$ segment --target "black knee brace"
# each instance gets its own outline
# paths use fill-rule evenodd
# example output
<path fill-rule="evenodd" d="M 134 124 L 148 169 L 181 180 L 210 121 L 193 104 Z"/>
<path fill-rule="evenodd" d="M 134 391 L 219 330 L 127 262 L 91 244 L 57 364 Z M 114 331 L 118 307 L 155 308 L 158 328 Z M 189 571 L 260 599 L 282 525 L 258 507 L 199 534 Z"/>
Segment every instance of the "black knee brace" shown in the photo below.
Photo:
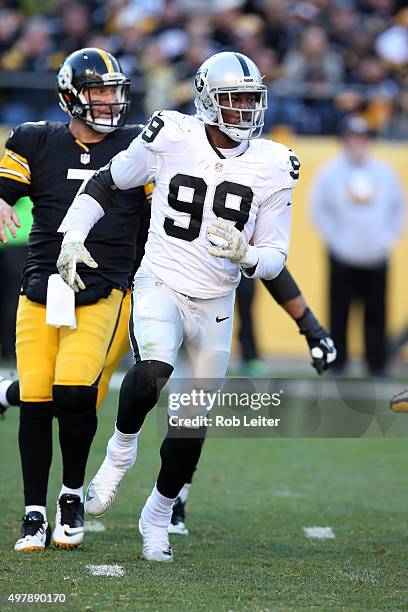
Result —
<path fill-rule="evenodd" d="M 19 444 L 23 477 L 25 505 L 38 505 L 45 506 L 49 473 L 52 457 L 52 422 L 54 414 L 54 407 L 52 402 L 22 402 L 20 411 Z"/>
<path fill-rule="evenodd" d="M 145 418 L 148 413 L 157 403 L 160 392 L 171 375 L 173 367 L 166 363 L 153 360 L 139 361 L 128 371 L 122 383 L 120 392 L 118 413 L 117 420 L 117 427 L 121 433 L 136 433 L 142 426 Z"/>
<path fill-rule="evenodd" d="M 53 385 L 53 396 L 56 414 L 60 423 L 64 423 L 66 427 L 71 429 L 76 428 L 96 428 L 96 415 L 97 387 Z"/>
<path fill-rule="evenodd" d="M 53 385 L 53 395 L 56 413 L 59 423 L 59 436 L 63 461 L 63 483 L 67 486 L 74 488 L 82 487 L 86 464 L 91 444 L 97 428 L 96 406 L 97 396 L 97 387 Z"/>
<path fill-rule="evenodd" d="M 206 428 L 202 428 L 193 430 L 186 428 L 178 428 L 176 432 L 169 428 L 169 432 L 162 444 L 160 451 L 162 462 L 161 469 L 157 481 L 157 488 L 160 493 L 166 497 L 172 498 L 176 497 L 185 483 L 190 480 L 199 460 L 203 443 L 205 438 Z M 168 437 L 176 435 L 178 437 Z"/>

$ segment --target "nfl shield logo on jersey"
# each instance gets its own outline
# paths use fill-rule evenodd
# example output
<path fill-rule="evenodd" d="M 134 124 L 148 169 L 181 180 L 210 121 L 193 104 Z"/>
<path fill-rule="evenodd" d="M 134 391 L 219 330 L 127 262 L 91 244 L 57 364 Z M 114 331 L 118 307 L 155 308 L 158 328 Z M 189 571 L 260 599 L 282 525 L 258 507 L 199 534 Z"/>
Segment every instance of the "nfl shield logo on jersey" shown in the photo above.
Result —
<path fill-rule="evenodd" d="M 223 164 L 221 163 L 216 163 L 215 166 L 215 171 L 219 173 L 223 171 Z"/>
<path fill-rule="evenodd" d="M 90 163 L 90 154 L 88 153 L 84 153 L 80 155 L 80 160 L 82 164 L 86 165 Z"/>

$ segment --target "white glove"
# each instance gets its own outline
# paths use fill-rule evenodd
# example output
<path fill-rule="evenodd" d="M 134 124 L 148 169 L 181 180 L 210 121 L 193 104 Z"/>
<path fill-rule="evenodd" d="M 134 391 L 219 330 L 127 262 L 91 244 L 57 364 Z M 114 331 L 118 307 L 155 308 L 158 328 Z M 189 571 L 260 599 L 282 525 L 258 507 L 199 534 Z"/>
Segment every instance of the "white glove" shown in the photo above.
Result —
<path fill-rule="evenodd" d="M 239 264 L 245 268 L 255 267 L 258 262 L 258 255 L 256 247 L 249 245 L 242 233 L 236 229 L 232 223 L 222 218 L 218 217 L 207 227 L 207 237 L 214 246 L 208 247 L 208 253 L 216 257 L 221 257 L 229 259 L 233 263 Z"/>
<path fill-rule="evenodd" d="M 80 230 L 70 230 L 65 235 L 62 244 L 60 254 L 57 261 L 57 265 L 58 271 L 64 282 L 76 292 L 86 288 L 82 280 L 76 271 L 76 264 L 80 262 L 84 263 L 91 268 L 97 268 L 98 265 L 84 246 L 85 235 Z"/>

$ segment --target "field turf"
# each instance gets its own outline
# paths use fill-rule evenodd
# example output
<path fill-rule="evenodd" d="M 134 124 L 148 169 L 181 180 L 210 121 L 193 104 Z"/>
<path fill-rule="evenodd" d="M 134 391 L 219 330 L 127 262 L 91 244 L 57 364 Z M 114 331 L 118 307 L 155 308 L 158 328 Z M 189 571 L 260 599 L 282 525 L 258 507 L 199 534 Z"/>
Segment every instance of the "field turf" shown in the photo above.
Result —
<path fill-rule="evenodd" d="M 51 547 L 44 553 L 14 553 L 13 546 L 18 536 L 23 507 L 17 437 L 18 413 L 12 407 L 0 425 L 0 611 L 13 610 L 21 606 L 6 601 L 11 593 L 66 593 L 66 604 L 27 604 L 30 610 L 289 610 L 309 609 L 328 610 L 385 610 L 408 609 L 408 585 L 407 440 L 400 439 L 209 439 L 204 448 L 202 459 L 187 505 L 190 537 L 172 536 L 175 558 L 173 564 L 149 564 L 140 558 L 141 539 L 137 531 L 139 512 L 158 472 L 160 440 L 157 436 L 155 414 L 150 415 L 141 438 L 137 463 L 120 488 L 117 502 L 111 512 L 100 519 L 106 531 L 87 534 L 82 548 L 76 551 L 61 551 Z M 111 393 L 100 415 L 99 426 L 88 467 L 88 481 L 101 462 L 116 412 L 116 393 Z M 58 445 L 55 439 L 55 457 L 49 489 L 49 519 L 54 522 L 54 506 L 60 483 L 60 462 Z M 120 565 L 124 572 L 122 577 L 92 576 L 87 565 Z M 332 527 L 335 539 L 312 540 L 304 536 L 303 527 Z"/>

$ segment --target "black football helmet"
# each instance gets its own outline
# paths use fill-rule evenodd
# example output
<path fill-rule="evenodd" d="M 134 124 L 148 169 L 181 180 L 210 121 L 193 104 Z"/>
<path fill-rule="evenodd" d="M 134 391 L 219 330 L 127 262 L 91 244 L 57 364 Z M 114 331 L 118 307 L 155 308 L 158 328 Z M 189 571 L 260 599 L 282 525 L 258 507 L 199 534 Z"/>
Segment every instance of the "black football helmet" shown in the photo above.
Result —
<path fill-rule="evenodd" d="M 57 77 L 57 82 L 60 107 L 72 117 L 77 117 L 84 121 L 96 131 L 103 133 L 108 133 L 125 124 L 130 105 L 129 95 L 130 81 L 122 72 L 120 65 L 114 56 L 103 50 L 95 48 L 84 48 L 69 55 L 61 65 Z M 92 100 L 92 91 L 96 88 L 106 87 L 115 87 L 117 101 L 108 103 L 98 99 Z M 109 108 L 110 116 L 98 116 L 97 107 Z"/>

